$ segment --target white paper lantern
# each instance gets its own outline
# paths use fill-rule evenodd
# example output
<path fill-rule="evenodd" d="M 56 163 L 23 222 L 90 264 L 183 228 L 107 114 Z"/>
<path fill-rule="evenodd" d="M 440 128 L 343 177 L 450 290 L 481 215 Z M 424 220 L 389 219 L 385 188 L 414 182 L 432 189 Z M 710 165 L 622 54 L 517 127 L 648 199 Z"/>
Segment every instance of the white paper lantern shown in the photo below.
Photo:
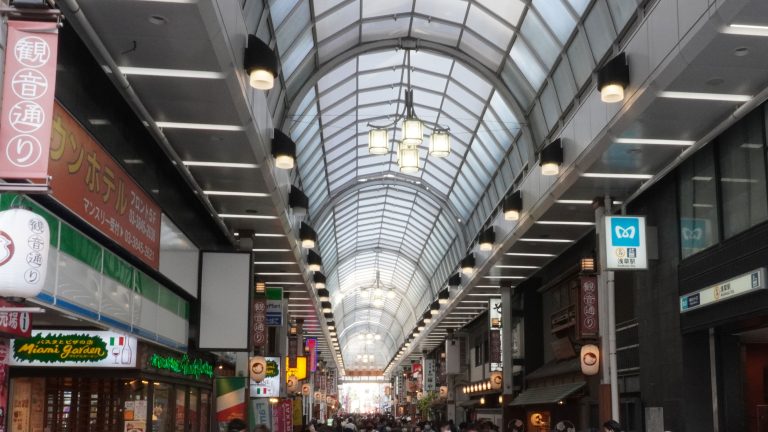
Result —
<path fill-rule="evenodd" d="M 448 397 L 448 387 L 446 386 L 441 386 L 439 389 L 439 397 L 442 399 L 447 399 Z"/>
<path fill-rule="evenodd" d="M 582 346 L 580 354 L 581 364 L 581 369 L 583 374 L 588 376 L 595 375 L 599 372 L 600 360 L 599 348 L 595 345 L 590 344 Z"/>
<path fill-rule="evenodd" d="M 258 383 L 263 381 L 266 377 L 266 359 L 261 356 L 250 357 L 249 366 L 251 379 Z"/>
<path fill-rule="evenodd" d="M 294 375 L 290 375 L 287 379 L 287 389 L 288 393 L 296 393 L 299 391 L 298 380 L 296 376 Z"/>
<path fill-rule="evenodd" d="M 490 379 L 490 383 L 491 389 L 495 390 L 499 390 L 502 388 L 502 384 L 503 380 L 502 372 L 498 371 L 493 371 L 495 372 L 491 372 Z"/>
<path fill-rule="evenodd" d="M 25 209 L 12 209 L 0 212 L 0 296 L 29 298 L 34 297 L 43 289 L 45 282 L 49 256 L 50 240 L 50 231 L 48 223 L 42 216 Z"/>

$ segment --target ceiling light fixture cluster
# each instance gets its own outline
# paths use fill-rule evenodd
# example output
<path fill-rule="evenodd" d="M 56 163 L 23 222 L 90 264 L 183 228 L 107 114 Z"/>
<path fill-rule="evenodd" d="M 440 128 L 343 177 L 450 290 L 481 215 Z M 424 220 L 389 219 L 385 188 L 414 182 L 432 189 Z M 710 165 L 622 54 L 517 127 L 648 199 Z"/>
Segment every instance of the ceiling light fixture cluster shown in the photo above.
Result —
<path fill-rule="evenodd" d="M 406 68 L 407 86 L 405 94 L 404 112 L 397 114 L 391 123 L 384 125 L 367 124 L 370 128 L 369 135 L 369 154 L 376 155 L 384 155 L 390 153 L 389 140 L 389 128 L 395 128 L 400 122 L 400 141 L 396 142 L 396 157 L 400 171 L 404 173 L 416 173 L 419 169 L 420 158 L 419 147 L 424 139 L 425 122 L 417 117 L 414 108 L 414 97 L 410 79 L 411 69 L 410 58 L 411 52 L 409 48 L 406 52 Z M 443 158 L 449 156 L 451 152 L 451 138 L 448 127 L 444 127 L 437 124 L 430 124 L 432 131 L 428 152 L 430 156 Z"/>

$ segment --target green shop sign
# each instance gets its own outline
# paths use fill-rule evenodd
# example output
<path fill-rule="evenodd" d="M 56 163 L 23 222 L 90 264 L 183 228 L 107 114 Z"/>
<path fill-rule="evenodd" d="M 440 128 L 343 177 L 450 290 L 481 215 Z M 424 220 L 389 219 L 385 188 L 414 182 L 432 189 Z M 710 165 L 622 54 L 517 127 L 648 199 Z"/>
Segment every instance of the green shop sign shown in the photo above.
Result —
<path fill-rule="evenodd" d="M 166 370 L 183 375 L 192 376 L 199 379 L 202 374 L 213 379 L 213 365 L 200 359 L 190 360 L 188 356 L 184 354 L 181 359 L 169 356 L 162 356 L 154 353 L 150 359 L 150 366 L 157 369 Z"/>
<path fill-rule="evenodd" d="M 50 365 L 76 367 L 97 367 L 126 368 L 135 367 L 135 355 L 137 348 L 137 342 L 135 338 L 112 332 L 61 331 L 33 331 L 32 337 L 13 339 L 11 345 L 11 357 L 8 364 L 22 366 L 41 366 Z"/>

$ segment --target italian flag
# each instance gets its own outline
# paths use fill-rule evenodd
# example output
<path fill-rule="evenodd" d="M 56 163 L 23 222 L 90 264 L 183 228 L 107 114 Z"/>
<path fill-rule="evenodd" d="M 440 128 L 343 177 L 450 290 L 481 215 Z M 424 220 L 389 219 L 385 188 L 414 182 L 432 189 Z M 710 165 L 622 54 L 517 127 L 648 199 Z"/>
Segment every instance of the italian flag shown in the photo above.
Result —
<path fill-rule="evenodd" d="M 246 381 L 246 377 L 224 377 L 216 379 L 216 391 L 217 397 L 216 401 L 217 419 L 218 422 L 226 422 L 232 419 L 238 418 L 246 421 L 246 415 L 245 392 Z"/>
<path fill-rule="evenodd" d="M 125 338 L 124 336 L 123 336 L 116 337 L 110 337 L 109 346 L 115 346 L 117 341 L 117 346 L 123 346 L 125 343 Z"/>

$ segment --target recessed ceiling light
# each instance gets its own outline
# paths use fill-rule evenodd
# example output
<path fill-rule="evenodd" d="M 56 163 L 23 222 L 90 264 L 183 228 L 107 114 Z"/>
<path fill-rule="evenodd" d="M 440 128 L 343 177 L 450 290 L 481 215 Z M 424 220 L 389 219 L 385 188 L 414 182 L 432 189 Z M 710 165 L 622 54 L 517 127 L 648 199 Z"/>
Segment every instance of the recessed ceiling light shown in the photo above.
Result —
<path fill-rule="evenodd" d="M 580 176 L 588 178 L 601 178 L 624 179 L 640 179 L 645 180 L 649 179 L 653 177 L 653 175 L 647 174 L 641 174 L 619 173 L 584 173 Z"/>
<path fill-rule="evenodd" d="M 495 265 L 494 267 L 498 268 L 517 269 L 537 269 L 541 268 L 539 266 L 519 265 Z"/>
<path fill-rule="evenodd" d="M 224 73 L 212 71 L 185 70 L 175 69 L 147 68 L 139 67 L 119 67 L 120 72 L 125 75 L 167 77 L 186 78 L 211 79 L 221 79 L 225 77 Z"/>
<path fill-rule="evenodd" d="M 620 144 L 627 144 L 650 145 L 661 145 L 684 146 L 689 146 L 695 144 L 695 141 L 691 140 L 658 139 L 629 138 L 618 138 L 613 142 Z"/>
<path fill-rule="evenodd" d="M 295 264 L 294 262 L 290 262 L 268 261 L 256 261 L 252 264 L 259 265 L 290 265 Z"/>
<path fill-rule="evenodd" d="M 257 272 L 256 275 L 265 276 L 292 276 L 301 275 L 301 273 L 295 272 Z"/>
<path fill-rule="evenodd" d="M 666 91 L 659 92 L 659 97 L 677 99 L 700 100 L 735 102 L 746 102 L 752 99 L 752 96 L 748 95 L 728 94 L 710 93 L 688 92 Z"/>
<path fill-rule="evenodd" d="M 290 249 L 280 249 L 274 248 L 276 249 L 268 248 L 255 248 L 251 250 L 254 252 L 289 252 L 292 250 Z"/>
<path fill-rule="evenodd" d="M 594 200 L 573 200 L 564 199 L 560 200 L 556 200 L 557 205 L 558 204 L 575 205 L 592 205 L 594 202 Z M 623 201 L 613 201 L 614 206 L 615 205 L 621 205 Z"/>
<path fill-rule="evenodd" d="M 576 221 L 545 221 L 536 221 L 535 224 L 548 225 L 562 225 L 583 226 L 590 226 L 594 225 L 594 222 Z"/>
<path fill-rule="evenodd" d="M 539 253 L 518 253 L 508 252 L 510 253 L 505 253 L 505 255 L 510 256 L 531 257 L 553 257 L 557 256 L 555 254 Z"/>
<path fill-rule="evenodd" d="M 202 192 L 206 195 L 225 196 L 231 196 L 252 197 L 268 197 L 271 195 L 267 193 L 249 192 L 220 191 L 205 190 Z"/>
<path fill-rule="evenodd" d="M 139 159 L 125 159 L 122 161 L 126 164 L 142 164 L 144 163 L 143 160 Z"/>
<path fill-rule="evenodd" d="M 694 181 L 711 181 L 713 177 L 709 176 L 693 176 L 692 179 Z"/>
<path fill-rule="evenodd" d="M 241 163 L 213 162 L 199 161 L 184 161 L 182 162 L 185 166 L 192 167 L 202 167 L 225 168 L 242 168 L 246 169 L 255 168 L 259 168 L 259 164 Z"/>
<path fill-rule="evenodd" d="M 242 131 L 245 129 L 239 125 L 213 124 L 196 123 L 156 121 L 157 128 L 162 128 L 202 130 L 236 131 Z"/>
<path fill-rule="evenodd" d="M 740 145 L 741 148 L 748 149 L 761 149 L 763 148 L 763 144 L 759 143 L 744 143 Z"/>
<path fill-rule="evenodd" d="M 224 218 L 230 218 L 253 219 L 267 219 L 271 220 L 273 219 L 277 219 L 277 216 L 264 215 L 246 214 L 219 214 L 219 217 Z"/>
<path fill-rule="evenodd" d="M 518 240 L 525 242 L 531 242 L 554 243 L 571 243 L 575 240 L 563 239 L 541 238 L 521 238 Z"/>
<path fill-rule="evenodd" d="M 150 15 L 148 19 L 150 23 L 154 24 L 155 25 L 165 25 L 168 21 L 166 18 L 160 15 Z"/>
<path fill-rule="evenodd" d="M 488 279 L 526 279 L 526 277 L 524 276 L 506 276 L 499 275 L 495 276 L 486 276 L 483 278 Z"/>
<path fill-rule="evenodd" d="M 768 26 L 745 24 L 732 24 L 722 30 L 722 33 L 738 35 L 751 36 L 759 36 L 764 37 L 768 36 Z"/>

